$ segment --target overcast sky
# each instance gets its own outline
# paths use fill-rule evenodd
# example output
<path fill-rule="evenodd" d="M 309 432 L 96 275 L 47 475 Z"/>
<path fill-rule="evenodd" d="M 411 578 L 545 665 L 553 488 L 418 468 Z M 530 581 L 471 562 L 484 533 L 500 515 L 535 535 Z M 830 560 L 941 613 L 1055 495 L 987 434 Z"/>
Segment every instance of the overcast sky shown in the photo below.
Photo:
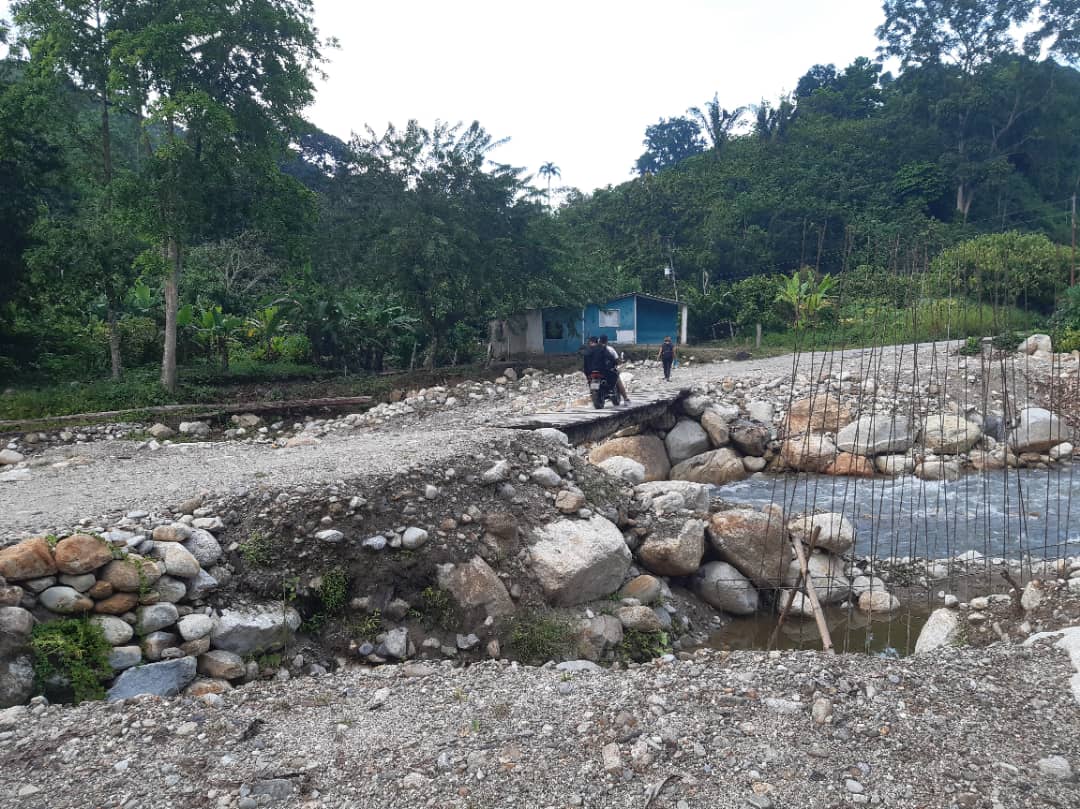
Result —
<path fill-rule="evenodd" d="M 703 106 L 716 92 L 725 108 L 757 103 L 793 90 L 799 77 L 814 63 L 833 63 L 842 68 L 859 55 L 873 56 L 877 43 L 874 33 L 883 16 L 879 0 L 672 0 L 646 3 L 635 0 L 400 0 L 396 2 L 361 2 L 357 0 L 316 0 L 316 22 L 322 34 L 337 37 L 341 48 L 330 52 L 326 80 L 318 82 L 316 101 L 308 115 L 318 126 L 344 139 L 368 124 L 380 132 L 389 121 L 400 126 L 412 117 L 429 126 L 437 119 L 452 122 L 478 120 L 494 137 L 511 139 L 492 156 L 535 173 L 542 163 L 552 160 L 561 170 L 561 183 L 585 190 L 625 181 L 641 151 L 645 127 L 661 118 L 683 114 L 689 105 Z M 0 0 L 0 15 L 7 16 L 5 0 Z"/>

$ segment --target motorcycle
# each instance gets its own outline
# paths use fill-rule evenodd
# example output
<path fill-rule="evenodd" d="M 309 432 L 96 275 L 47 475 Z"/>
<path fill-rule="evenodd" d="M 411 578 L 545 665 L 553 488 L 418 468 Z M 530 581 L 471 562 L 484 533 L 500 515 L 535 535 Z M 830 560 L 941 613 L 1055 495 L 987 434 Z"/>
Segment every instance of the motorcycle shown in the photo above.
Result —
<path fill-rule="evenodd" d="M 621 403 L 621 399 L 617 386 L 611 386 L 605 374 L 596 370 L 590 373 L 589 386 L 593 405 L 595 409 L 603 409 L 607 400 L 610 399 L 613 405 L 617 406 Z"/>

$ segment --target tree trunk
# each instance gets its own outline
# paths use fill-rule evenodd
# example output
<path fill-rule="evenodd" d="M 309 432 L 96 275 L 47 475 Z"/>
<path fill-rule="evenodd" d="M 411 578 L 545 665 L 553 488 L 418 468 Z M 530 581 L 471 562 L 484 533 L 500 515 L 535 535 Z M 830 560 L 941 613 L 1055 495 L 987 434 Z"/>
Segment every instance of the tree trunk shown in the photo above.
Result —
<path fill-rule="evenodd" d="M 122 374 L 122 362 L 120 348 L 120 335 L 118 325 L 117 312 L 115 306 L 110 303 L 107 314 L 109 347 L 111 367 L 111 378 L 114 380 L 119 380 Z"/>
<path fill-rule="evenodd" d="M 165 278 L 164 296 L 165 300 L 165 330 L 161 377 L 161 385 L 170 393 L 175 392 L 177 385 L 177 336 L 178 286 L 181 264 L 180 247 L 175 237 L 169 237 L 166 244 L 165 255 L 168 266 Z"/>
<path fill-rule="evenodd" d="M 973 201 L 974 189 L 967 188 L 964 183 L 959 183 L 957 187 L 956 209 L 962 213 L 964 223 L 966 224 L 969 211 Z"/>

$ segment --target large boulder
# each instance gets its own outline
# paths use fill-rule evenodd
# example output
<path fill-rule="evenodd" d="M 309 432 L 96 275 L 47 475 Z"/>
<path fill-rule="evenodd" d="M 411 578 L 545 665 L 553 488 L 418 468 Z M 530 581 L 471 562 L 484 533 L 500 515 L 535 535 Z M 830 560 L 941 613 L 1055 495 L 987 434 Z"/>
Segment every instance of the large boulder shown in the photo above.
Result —
<path fill-rule="evenodd" d="M 743 419 L 739 419 L 729 424 L 729 441 L 745 455 L 760 457 L 765 455 L 770 438 L 769 428 L 755 422 Z"/>
<path fill-rule="evenodd" d="M 45 537 L 35 537 L 23 541 L 13 546 L 0 550 L 0 576 L 11 581 L 20 581 L 54 575 L 57 570 L 49 544 Z"/>
<path fill-rule="evenodd" d="M 561 520 L 536 530 L 537 542 L 531 546 L 532 568 L 550 603 L 557 606 L 571 606 L 606 596 L 619 588 L 630 565 L 631 556 L 621 532 L 615 525 L 601 516 L 595 515 L 588 520 Z"/>
<path fill-rule="evenodd" d="M 683 576 L 692 574 L 698 569 L 704 552 L 705 532 L 705 523 L 697 519 L 691 519 L 686 522 L 675 536 L 655 531 L 649 536 L 638 550 L 639 561 L 649 570 L 659 575 L 668 576 Z"/>
<path fill-rule="evenodd" d="M 807 435 L 796 435 L 784 441 L 781 452 L 782 459 L 787 468 L 797 471 L 818 472 L 824 472 L 834 461 L 838 453 L 837 448 L 833 442 L 823 435 L 815 433 Z"/>
<path fill-rule="evenodd" d="M 823 604 L 844 601 L 851 593 L 851 582 L 844 574 L 844 564 L 841 558 L 832 554 L 815 550 L 807 559 L 807 568 L 818 598 Z M 800 571 L 799 561 L 793 559 L 789 565 L 787 573 L 787 583 L 793 585 L 797 581 Z"/>
<path fill-rule="evenodd" d="M 645 482 L 666 480 L 670 472 L 671 464 L 663 441 L 652 435 L 645 435 L 612 439 L 591 450 L 589 457 L 591 463 L 598 464 L 611 457 L 618 456 L 629 458 L 641 464 L 645 470 Z"/>
<path fill-rule="evenodd" d="M 188 579 L 197 576 L 201 568 L 197 558 L 181 544 L 173 542 L 155 544 L 153 555 L 164 563 L 166 573 L 177 578 Z"/>
<path fill-rule="evenodd" d="M 1053 350 L 1053 346 L 1051 336 L 1044 334 L 1033 334 L 1021 342 L 1017 349 L 1017 353 L 1025 355 L 1033 355 L 1038 353 L 1045 354 L 1050 354 Z"/>
<path fill-rule="evenodd" d="M 202 568 L 208 568 L 214 565 L 221 557 L 223 552 L 220 543 L 210 532 L 203 529 L 194 529 L 189 538 L 182 543 L 184 548 L 194 557 Z"/>
<path fill-rule="evenodd" d="M 725 562 L 715 561 L 701 566 L 694 579 L 694 589 L 702 599 L 717 609 L 736 615 L 748 615 L 757 611 L 759 603 L 759 595 L 757 590 L 748 578 L 744 576 L 733 566 Z"/>
<path fill-rule="evenodd" d="M 600 615 L 589 619 L 583 619 L 578 627 L 577 638 L 577 653 L 583 659 L 595 661 L 600 660 L 604 652 L 617 646 L 623 641 L 623 626 L 621 621 L 613 615 Z"/>
<path fill-rule="evenodd" d="M 708 512 L 710 504 L 710 493 L 707 485 L 690 481 L 674 480 L 670 481 L 652 481 L 635 486 L 634 490 L 638 498 L 655 500 L 673 494 L 678 494 L 683 500 L 683 508 L 693 511 Z"/>
<path fill-rule="evenodd" d="M 775 513 L 768 513 L 742 508 L 723 511 L 712 515 L 708 525 L 707 534 L 711 543 L 724 559 L 733 565 L 760 587 L 773 587 L 782 581 L 791 558 L 791 553 L 783 518 Z"/>
<path fill-rule="evenodd" d="M 712 445 L 717 448 L 725 446 L 729 440 L 728 420 L 721 411 L 714 407 L 709 407 L 701 415 L 700 424 L 708 436 Z"/>
<path fill-rule="evenodd" d="M 1042 408 L 1026 408 L 1020 411 L 1017 423 L 1008 440 L 1010 447 L 1015 453 L 1028 452 L 1044 452 L 1069 439 L 1067 428 L 1055 414 Z"/>
<path fill-rule="evenodd" d="M 855 530 L 849 520 L 842 514 L 830 512 L 800 516 L 788 522 L 788 528 L 793 538 L 809 545 L 814 529 L 819 527 L 820 530 L 815 547 L 835 553 L 845 553 L 855 544 Z"/>
<path fill-rule="evenodd" d="M 301 624 L 301 616 L 290 607 L 284 610 L 278 605 L 268 605 L 261 607 L 226 609 L 215 619 L 211 635 L 212 646 L 244 656 L 269 652 L 283 647 Z"/>
<path fill-rule="evenodd" d="M 839 452 L 834 460 L 823 470 L 823 474 L 834 476 L 863 477 L 874 477 L 874 465 L 871 458 L 846 452 Z"/>
<path fill-rule="evenodd" d="M 53 586 L 43 591 L 38 597 L 40 604 L 53 612 L 60 614 L 73 614 L 87 612 L 95 606 L 93 600 L 74 589 L 66 586 Z"/>
<path fill-rule="evenodd" d="M 112 585 L 115 591 L 122 593 L 133 593 L 145 591 L 158 580 L 164 572 L 156 562 L 136 554 L 128 554 L 125 558 L 113 561 L 107 564 L 98 575 L 99 580 L 105 581 Z"/>
<path fill-rule="evenodd" d="M 12 606 L 8 607 L 0 607 L 0 659 L 16 656 L 28 649 L 33 628 L 36 622 L 32 614 L 27 610 L 20 607 Z"/>
<path fill-rule="evenodd" d="M 744 479 L 748 474 L 740 457 L 732 449 L 724 448 L 702 453 L 675 465 L 670 472 L 672 480 L 683 480 L 717 486 Z"/>
<path fill-rule="evenodd" d="M 932 613 L 922 629 L 916 642 L 914 654 L 923 654 L 953 643 L 959 634 L 960 628 L 959 619 L 955 611 L 947 608 L 938 608 Z"/>
<path fill-rule="evenodd" d="M 837 435 L 836 444 L 839 450 L 863 456 L 874 456 L 882 454 L 902 453 L 911 447 L 913 440 L 909 420 L 904 416 L 889 416 L 881 414 L 872 414 L 863 416 L 841 429 Z"/>
<path fill-rule="evenodd" d="M 514 605 L 505 586 L 491 567 L 479 555 L 464 563 L 439 565 L 437 579 L 440 588 L 449 592 L 460 607 L 467 611 L 478 609 L 482 611 L 485 617 L 501 617 L 514 612 Z"/>
<path fill-rule="evenodd" d="M 960 479 L 962 472 L 959 462 L 942 458 L 930 457 L 915 466 L 913 473 L 917 478 L 929 481 L 941 481 L 952 482 Z"/>
<path fill-rule="evenodd" d="M 697 421 L 690 419 L 682 419 L 668 432 L 664 441 L 669 459 L 674 464 L 678 464 L 692 457 L 708 451 L 711 447 L 709 436 Z"/>
<path fill-rule="evenodd" d="M 632 484 L 636 484 L 644 482 L 646 475 L 645 467 L 637 461 L 623 456 L 613 456 L 596 465 L 606 473 Z"/>
<path fill-rule="evenodd" d="M 83 534 L 76 534 L 59 541 L 54 552 L 54 558 L 57 569 L 60 573 L 75 575 L 88 573 L 110 562 L 113 558 L 112 551 L 108 544 L 100 538 Z"/>
<path fill-rule="evenodd" d="M 115 701 L 146 694 L 164 697 L 175 696 L 195 678 L 197 666 L 195 657 L 181 657 L 181 658 L 129 668 L 122 672 L 107 693 L 107 700 Z"/>
<path fill-rule="evenodd" d="M 0 658 L 0 709 L 26 703 L 33 696 L 35 679 L 31 655 L 19 655 L 9 658 Z"/>
<path fill-rule="evenodd" d="M 981 427 L 957 414 L 940 413 L 928 416 L 924 422 L 920 437 L 923 445 L 937 453 L 950 455 L 964 453 L 970 450 L 982 436 Z"/>
<path fill-rule="evenodd" d="M 836 395 L 822 393 L 793 402 L 788 412 L 784 427 L 785 434 L 790 437 L 812 433 L 835 433 L 851 421 L 851 414 L 847 406 L 842 403 Z"/>

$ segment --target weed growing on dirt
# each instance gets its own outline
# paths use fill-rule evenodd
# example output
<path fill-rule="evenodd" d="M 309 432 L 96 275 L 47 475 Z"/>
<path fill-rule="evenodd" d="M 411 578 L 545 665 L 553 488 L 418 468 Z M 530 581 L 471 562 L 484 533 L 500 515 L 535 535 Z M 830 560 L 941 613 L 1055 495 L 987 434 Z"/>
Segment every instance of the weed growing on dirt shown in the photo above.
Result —
<path fill-rule="evenodd" d="M 663 656 L 671 651 L 670 639 L 666 632 L 644 632 L 627 628 L 624 632 L 622 641 L 616 649 L 616 653 L 619 659 L 623 661 L 645 662 Z"/>
<path fill-rule="evenodd" d="M 256 531 L 251 534 L 246 541 L 239 544 L 239 552 L 246 562 L 253 567 L 266 566 L 271 561 L 269 540 L 260 532 Z"/>
<path fill-rule="evenodd" d="M 76 703 L 86 700 L 104 698 L 105 694 L 101 681 L 113 675 L 108 659 L 111 648 L 100 626 L 85 619 L 69 618 L 36 625 L 32 632 L 31 644 L 36 685 L 39 691 L 43 690 L 47 681 L 56 676 L 70 683 Z"/>
<path fill-rule="evenodd" d="M 347 574 L 342 567 L 335 567 L 323 575 L 321 583 L 316 593 L 319 605 L 312 615 L 304 623 L 305 631 L 316 634 L 322 631 L 328 621 L 343 611 L 347 600 L 349 585 Z"/>
<path fill-rule="evenodd" d="M 514 621 L 509 644 L 518 658 L 528 663 L 542 663 L 564 656 L 570 652 L 572 645 L 573 629 L 566 621 L 548 616 L 527 613 L 517 617 Z"/>
<path fill-rule="evenodd" d="M 420 613 L 430 624 L 445 630 L 451 629 L 456 623 L 456 611 L 448 593 L 436 587 L 428 586 L 420 593 L 421 603 Z"/>
<path fill-rule="evenodd" d="M 382 631 L 383 626 L 380 612 L 376 610 L 369 614 L 361 618 L 355 620 L 349 624 L 350 634 L 357 639 L 369 641 L 373 641 L 378 634 Z"/>

